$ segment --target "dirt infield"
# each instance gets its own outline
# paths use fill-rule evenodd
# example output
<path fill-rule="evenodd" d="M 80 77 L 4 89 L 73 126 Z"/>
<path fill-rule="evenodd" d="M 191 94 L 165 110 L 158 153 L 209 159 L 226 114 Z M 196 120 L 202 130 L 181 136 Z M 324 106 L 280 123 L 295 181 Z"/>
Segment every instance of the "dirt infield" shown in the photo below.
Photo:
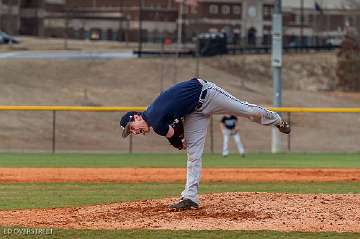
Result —
<path fill-rule="evenodd" d="M 216 229 L 233 230 L 266 230 L 289 231 L 309 231 L 316 232 L 325 231 L 348 232 L 360 232 L 360 195 L 326 195 L 322 194 L 312 195 L 269 193 L 224 193 L 204 195 L 200 198 L 202 203 L 200 209 L 180 212 L 170 212 L 166 206 L 177 199 L 150 200 L 134 202 L 91 206 L 80 208 L 64 208 L 6 211 L 0 211 L 0 225 L 13 226 L 41 227 L 87 229 L 167 229 L 176 230 L 180 229 L 195 230 L 207 229 L 212 230 Z"/>
<path fill-rule="evenodd" d="M 164 182 L 168 183 L 175 182 L 184 182 L 186 171 L 182 168 L 0 168 L 0 182 L 4 183 L 19 182 L 111 182 L 126 183 L 149 182 Z M 325 182 L 338 181 L 360 181 L 360 169 L 260 169 L 250 168 L 246 169 L 234 168 L 206 168 L 202 170 L 202 182 L 229 182 L 248 181 L 263 182 L 286 181 L 302 181 L 306 182 L 313 181 Z"/>
<path fill-rule="evenodd" d="M 310 194 L 262 193 L 218 193 L 200 196 L 201 206 L 199 210 L 195 210 L 180 212 L 170 212 L 167 206 L 178 199 L 172 198 L 90 206 L 78 208 L 64 208 L 0 211 L 0 226 L 16 226 L 56 228 L 92 229 L 165 229 L 176 230 L 180 229 L 193 230 L 212 229 L 235 230 L 263 230 L 319 232 L 324 231 L 349 232 L 360 232 L 360 195 L 355 194 L 341 195 Z M 0 183 L 27 182 L 125 182 L 131 183 L 142 182 L 183 182 L 185 178 L 185 169 L 174 168 L 42 168 L 0 168 Z M 202 176 L 202 182 L 226 182 L 249 181 L 267 182 L 282 181 L 329 181 L 360 181 L 360 169 L 264 169 L 204 168 Z"/>

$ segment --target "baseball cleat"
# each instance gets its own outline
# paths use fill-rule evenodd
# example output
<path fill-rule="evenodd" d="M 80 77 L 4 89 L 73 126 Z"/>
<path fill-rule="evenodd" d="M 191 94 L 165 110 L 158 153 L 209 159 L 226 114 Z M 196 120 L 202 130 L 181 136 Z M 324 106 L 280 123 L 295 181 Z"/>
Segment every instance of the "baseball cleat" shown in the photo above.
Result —
<path fill-rule="evenodd" d="M 191 200 L 189 199 L 182 199 L 179 202 L 171 205 L 169 207 L 170 210 L 179 211 L 194 209 L 198 209 L 199 207 L 199 205 Z"/>
<path fill-rule="evenodd" d="M 283 120 L 279 123 L 280 124 L 276 126 L 279 130 L 281 133 L 288 134 L 291 132 L 291 128 L 289 124 L 285 121 Z"/>

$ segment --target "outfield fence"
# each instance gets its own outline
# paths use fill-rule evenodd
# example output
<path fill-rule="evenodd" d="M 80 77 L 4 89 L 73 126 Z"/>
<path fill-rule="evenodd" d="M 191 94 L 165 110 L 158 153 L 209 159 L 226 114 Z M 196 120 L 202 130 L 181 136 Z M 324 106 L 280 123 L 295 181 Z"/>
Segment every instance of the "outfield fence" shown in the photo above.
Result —
<path fill-rule="evenodd" d="M 0 111 L 41 111 L 52 112 L 51 121 L 52 127 L 51 144 L 51 152 L 56 154 L 57 148 L 57 118 L 60 113 L 65 111 L 78 112 L 116 112 L 137 111 L 141 111 L 145 110 L 145 107 L 109 107 L 87 106 L 0 106 Z M 303 113 L 360 113 L 360 108 L 313 108 L 291 107 L 283 107 L 277 108 L 269 107 L 268 109 L 284 114 L 286 114 L 282 116 L 289 121 L 290 125 L 292 124 L 292 114 Z M 209 138 L 210 150 L 211 154 L 215 152 L 214 147 L 214 117 L 212 117 L 210 123 L 209 132 L 210 136 Z M 130 153 L 134 152 L 133 136 L 130 136 L 128 142 L 128 147 L 127 151 Z M 292 137 L 294 137 L 291 133 L 287 137 L 286 147 L 285 147 L 287 151 L 291 151 Z M 356 144 L 359 142 L 353 142 Z M 0 149 L 2 147 L 0 144 Z"/>

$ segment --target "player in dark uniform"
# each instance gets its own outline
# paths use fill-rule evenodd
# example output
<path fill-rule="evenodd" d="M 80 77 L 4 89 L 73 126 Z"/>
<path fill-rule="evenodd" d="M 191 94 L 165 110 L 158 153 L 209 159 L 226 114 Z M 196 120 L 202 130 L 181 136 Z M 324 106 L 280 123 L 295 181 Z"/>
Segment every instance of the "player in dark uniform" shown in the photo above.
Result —
<path fill-rule="evenodd" d="M 286 121 L 282 120 L 278 114 L 256 105 L 241 101 L 223 89 L 213 83 L 197 78 L 179 83 L 162 92 L 148 108 L 143 112 L 127 112 L 121 119 L 120 124 L 123 129 L 122 137 L 126 137 L 130 134 L 134 135 L 147 133 L 152 129 L 159 135 L 166 137 L 171 144 L 178 149 L 186 149 L 188 158 L 187 161 L 187 176 L 185 188 L 181 195 L 180 201 L 170 206 L 171 209 L 180 210 L 184 210 L 198 207 L 199 203 L 198 196 L 198 189 L 200 180 L 201 166 L 201 160 L 204 148 L 206 134 L 210 116 L 214 114 L 230 114 L 247 118 L 262 125 L 275 126 L 282 132 L 287 134 L 290 133 L 290 127 Z"/>
<path fill-rule="evenodd" d="M 238 123 L 238 119 L 236 116 L 232 115 L 224 115 L 221 120 L 220 126 L 223 134 L 223 150 L 222 154 L 224 157 L 228 156 L 229 152 L 228 145 L 229 141 L 229 137 L 231 136 L 233 137 L 236 144 L 236 146 L 241 156 L 244 157 L 245 155 L 245 150 L 243 145 L 241 141 L 241 137 L 239 131 Z"/>

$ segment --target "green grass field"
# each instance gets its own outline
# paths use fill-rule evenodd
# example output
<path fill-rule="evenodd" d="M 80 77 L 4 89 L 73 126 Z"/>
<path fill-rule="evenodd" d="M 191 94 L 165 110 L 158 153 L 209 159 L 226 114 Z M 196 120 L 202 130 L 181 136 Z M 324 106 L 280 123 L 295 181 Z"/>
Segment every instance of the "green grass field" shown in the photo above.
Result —
<path fill-rule="evenodd" d="M 180 184 L 150 183 L 128 184 L 102 183 L 95 184 L 83 183 L 38 183 L 20 184 L 0 184 L 0 210 L 5 210 L 29 208 L 73 207 L 88 205 L 118 202 L 142 200 L 178 196 L 183 189 L 184 185 Z M 242 182 L 240 183 L 205 183 L 201 185 L 200 190 L 201 194 L 221 192 L 281 192 L 296 193 L 300 194 L 305 193 L 318 193 L 335 194 L 360 193 L 360 182 L 339 182 L 319 183 L 315 182 L 311 183 L 260 183 Z"/>
<path fill-rule="evenodd" d="M 92 167 L 161 167 L 184 167 L 186 164 L 186 153 L 182 154 L 53 154 L 0 154 L 0 167 Z M 262 153 L 260 154 L 249 154 L 244 158 L 234 155 L 224 158 L 217 154 L 205 154 L 203 158 L 203 167 L 209 167 L 213 168 L 228 167 L 261 168 L 360 168 L 360 153 L 356 154 L 268 154 Z"/>
<path fill-rule="evenodd" d="M 128 184 L 108 183 L 14 183 L 12 184 L 0 184 L 0 210 L 7 210 L 29 208 L 72 207 L 117 202 L 162 198 L 166 197 L 177 196 L 183 189 L 184 184 L 148 183 Z M 16 168 L 23 167 L 184 167 L 186 162 L 184 154 L 135 154 L 129 155 L 125 154 L 113 155 L 94 154 L 90 155 L 82 154 L 0 154 L 0 167 L 12 167 Z M 126 230 L 66 230 L 54 229 L 53 235 L 37 235 L 39 236 L 6 234 L 7 228 L 0 228 L 0 238 L 122 238 L 233 238 L 284 238 L 288 239 L 299 238 L 313 238 L 317 239 L 328 238 L 360 238 L 360 233 L 301 233 L 293 232 L 289 233 L 268 231 L 210 231 Z M 235 155 L 225 158 L 215 155 L 204 155 L 204 167 L 238 167 L 279 168 L 360 168 L 360 154 L 281 154 L 277 155 L 267 154 L 251 154 L 244 159 Z M 200 194 L 215 192 L 247 192 L 251 191 L 266 192 L 311 193 L 343 194 L 354 193 L 360 193 L 360 182 L 302 183 L 284 183 L 280 182 L 272 183 L 242 182 L 240 183 L 205 183 L 201 185 Z"/>

